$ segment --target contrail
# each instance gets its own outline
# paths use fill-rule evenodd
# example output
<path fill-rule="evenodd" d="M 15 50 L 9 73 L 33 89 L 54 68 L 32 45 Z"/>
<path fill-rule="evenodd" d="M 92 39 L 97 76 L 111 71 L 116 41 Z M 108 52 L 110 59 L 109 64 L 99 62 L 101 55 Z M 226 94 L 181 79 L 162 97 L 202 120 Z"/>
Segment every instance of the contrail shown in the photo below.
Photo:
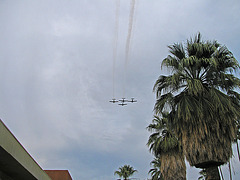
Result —
<path fill-rule="evenodd" d="M 116 0 L 115 3 L 116 1 L 116 7 L 115 22 L 115 30 L 114 35 L 113 50 L 113 73 L 112 71 L 113 75 L 113 98 L 115 98 L 115 69 L 117 56 L 118 42 L 118 37 L 119 21 L 119 14 L 120 4 L 120 0 Z"/>
<path fill-rule="evenodd" d="M 129 16 L 129 19 L 128 32 L 126 43 L 125 56 L 125 63 L 127 64 L 129 57 L 129 52 L 130 48 L 131 40 L 133 25 L 134 16 L 135 6 L 135 0 L 132 0 L 131 3 L 131 8 Z"/>
<path fill-rule="evenodd" d="M 133 49 L 133 42 L 135 37 L 133 36 L 135 36 L 136 26 L 136 22 L 137 20 L 136 19 L 138 11 L 138 4 L 139 6 L 138 0 L 135 0 L 134 15 L 133 19 L 132 32 L 131 39 L 129 47 L 130 47 L 129 51 L 129 55 L 131 58 L 131 53 Z"/>
<path fill-rule="evenodd" d="M 133 25 L 134 18 L 135 4 L 135 0 L 131 0 L 131 4 L 129 17 L 128 32 L 126 43 L 125 52 L 125 70 L 124 75 L 123 92 L 123 97 L 125 97 L 125 87 L 126 81 L 125 83 L 126 79 L 127 67 L 129 59 L 129 54 L 131 42 L 132 33 Z"/>

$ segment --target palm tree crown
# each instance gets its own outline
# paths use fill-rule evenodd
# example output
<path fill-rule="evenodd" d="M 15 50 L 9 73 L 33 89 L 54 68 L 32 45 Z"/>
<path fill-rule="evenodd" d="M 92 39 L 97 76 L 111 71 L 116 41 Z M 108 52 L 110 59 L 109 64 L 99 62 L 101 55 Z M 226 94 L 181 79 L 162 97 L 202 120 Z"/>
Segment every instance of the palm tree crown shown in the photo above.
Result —
<path fill-rule="evenodd" d="M 178 140 L 174 134 L 174 132 L 170 129 L 168 121 L 169 115 L 168 113 L 162 113 L 162 118 L 156 115 L 154 116 L 153 123 L 148 126 L 147 128 L 150 132 L 154 132 L 150 135 L 147 145 L 149 146 L 150 151 L 156 156 L 180 148 Z"/>
<path fill-rule="evenodd" d="M 230 51 L 226 47 L 221 45 L 216 41 L 203 41 L 199 32 L 195 38 L 188 40 L 185 45 L 178 43 L 168 46 L 171 54 L 163 60 L 162 65 L 171 70 L 171 74 L 167 76 L 161 75 L 157 80 L 154 86 L 154 90 L 157 98 L 154 109 L 156 114 L 161 114 L 164 110 L 169 111 L 171 117 L 171 123 L 179 139 L 181 140 L 185 156 L 191 165 L 198 167 L 205 167 L 212 164 L 220 165 L 228 161 L 232 154 L 231 145 L 236 135 L 236 122 L 240 115 L 240 96 L 235 90 L 240 87 L 240 80 L 232 74 L 239 69 L 239 64 Z"/>
<path fill-rule="evenodd" d="M 133 170 L 135 169 L 129 165 L 125 165 L 121 167 L 120 167 L 118 171 L 115 171 L 114 175 L 118 175 L 121 179 L 122 176 L 124 179 L 125 180 L 131 176 L 136 172 L 137 172 L 137 170 Z"/>

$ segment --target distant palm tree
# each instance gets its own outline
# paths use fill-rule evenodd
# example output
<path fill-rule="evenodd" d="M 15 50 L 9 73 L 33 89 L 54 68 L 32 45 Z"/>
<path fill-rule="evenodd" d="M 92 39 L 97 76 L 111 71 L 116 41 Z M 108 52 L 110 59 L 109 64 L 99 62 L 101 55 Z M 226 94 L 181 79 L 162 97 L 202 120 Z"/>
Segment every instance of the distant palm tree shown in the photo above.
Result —
<path fill-rule="evenodd" d="M 154 86 L 154 90 L 157 96 L 157 100 L 155 104 L 155 113 L 160 114 L 165 108 L 169 111 L 172 117 L 172 123 L 177 136 L 181 141 L 183 148 L 184 154 L 190 165 L 199 168 L 205 168 L 208 175 L 207 179 L 220 179 L 218 170 L 218 166 L 228 162 L 232 154 L 232 144 L 236 136 L 236 122 L 240 115 L 240 94 L 236 92 L 240 85 L 240 80 L 231 73 L 235 70 L 239 70 L 239 64 L 230 51 L 226 47 L 221 45 L 216 41 L 203 41 L 199 32 L 194 39 L 188 40 L 185 46 L 179 42 L 168 47 L 171 54 L 163 60 L 162 65 L 171 69 L 171 74 L 167 76 L 161 75 L 157 80 Z"/>
<path fill-rule="evenodd" d="M 149 170 L 149 174 L 151 174 L 151 178 L 152 176 L 151 180 L 164 180 L 163 177 L 163 176 L 160 170 L 161 169 L 161 165 L 160 158 L 156 158 L 152 161 L 151 162 L 151 166 L 152 164 L 153 168 Z"/>
<path fill-rule="evenodd" d="M 137 170 L 133 170 L 135 169 L 129 165 L 125 165 L 121 167 L 120 167 L 118 171 L 115 171 L 114 175 L 118 175 L 121 179 L 122 176 L 124 179 L 124 180 L 128 180 L 128 178 L 134 174 L 136 171 L 137 173 Z"/>
<path fill-rule="evenodd" d="M 185 180 L 186 178 L 186 168 L 183 153 L 182 148 L 169 123 L 168 124 L 170 116 L 168 113 L 162 113 L 162 118 L 159 118 L 161 117 L 155 115 L 151 125 L 150 123 L 150 125 L 146 128 L 151 132 L 153 132 L 150 136 L 148 141 L 147 144 L 148 145 L 150 150 L 155 156 L 155 157 L 159 158 L 160 163 L 158 164 L 161 164 L 160 169 L 162 175 L 165 180 Z"/>

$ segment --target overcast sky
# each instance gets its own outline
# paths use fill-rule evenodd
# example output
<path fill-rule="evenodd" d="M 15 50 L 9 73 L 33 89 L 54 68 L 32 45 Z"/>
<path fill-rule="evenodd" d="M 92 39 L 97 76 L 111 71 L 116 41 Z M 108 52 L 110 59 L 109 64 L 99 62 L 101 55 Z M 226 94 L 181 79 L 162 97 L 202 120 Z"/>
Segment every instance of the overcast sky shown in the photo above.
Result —
<path fill-rule="evenodd" d="M 169 54 L 167 46 L 177 42 L 182 42 L 200 32 L 205 40 L 217 40 L 222 44 L 226 45 L 238 60 L 240 59 L 239 49 L 240 41 L 239 35 L 240 29 L 240 0 L 137 0 L 136 4 L 129 59 L 125 70 L 125 46 L 127 37 L 130 7 L 130 0 L 121 0 L 119 13 L 118 44 L 115 72 L 115 96 L 118 100 L 125 94 L 126 98 L 135 97 L 139 102 L 122 107 L 108 102 L 113 96 L 113 51 L 115 28 L 116 0 L 20 0 L 0 0 L 0 117 L 17 138 L 40 165 L 44 169 L 68 169 L 74 180 L 113 180 L 118 178 L 113 173 L 121 166 L 127 163 L 139 171 L 133 176 L 142 180 L 147 178 L 151 160 L 153 159 L 146 146 L 147 140 L 150 134 L 145 129 L 152 120 L 155 96 L 152 91 L 153 85 L 158 76 L 168 72 L 160 68 L 161 61 Z M 199 170 L 188 166 L 187 171 L 188 179 L 197 179 Z M 240 179 L 240 164 L 235 157 L 233 161 L 235 173 L 234 179 Z M 229 174 L 224 166 L 224 178 L 228 180 Z M 126 72 L 126 85 L 124 89 L 124 72 Z"/>

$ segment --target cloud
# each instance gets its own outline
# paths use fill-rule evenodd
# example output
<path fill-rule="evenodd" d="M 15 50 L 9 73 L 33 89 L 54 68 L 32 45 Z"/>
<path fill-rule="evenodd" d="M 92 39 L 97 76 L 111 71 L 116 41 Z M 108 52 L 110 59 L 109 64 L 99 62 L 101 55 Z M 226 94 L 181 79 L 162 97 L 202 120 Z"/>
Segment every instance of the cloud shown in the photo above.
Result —
<path fill-rule="evenodd" d="M 236 0 L 230 2 L 224 1 L 203 1 L 195 2 L 187 0 L 181 1 L 137 1 L 136 20 L 133 33 L 132 46 L 127 70 L 126 87 L 126 98 L 134 97 L 139 101 L 135 104 L 129 104 L 126 108 L 108 102 L 112 97 L 112 60 L 115 13 L 115 2 L 111 0 L 101 1 L 68 1 L 64 0 L 56 1 L 0 1 L 0 8 L 0 55 L 0 80 L 1 84 L 0 97 L 0 109 L 1 117 L 10 129 L 44 169 L 69 169 L 74 179 L 100 179 L 109 180 L 114 178 L 113 173 L 122 165 L 129 163 L 140 172 L 135 177 L 146 178 L 152 156 L 148 151 L 146 144 L 149 134 L 145 129 L 152 119 L 155 96 L 152 92 L 153 85 L 158 76 L 169 72 L 160 68 L 160 63 L 168 54 L 167 46 L 176 42 L 181 42 L 200 31 L 205 39 L 217 39 L 221 43 L 226 44 L 238 59 L 239 58 L 238 47 L 239 41 L 237 37 L 240 28 L 238 8 L 240 3 Z M 123 88 L 124 56 L 130 6 L 129 0 L 122 0 L 120 8 L 118 53 L 116 64 L 116 98 L 122 98 Z M 188 167 L 188 177 L 196 177 L 198 170 Z"/>

